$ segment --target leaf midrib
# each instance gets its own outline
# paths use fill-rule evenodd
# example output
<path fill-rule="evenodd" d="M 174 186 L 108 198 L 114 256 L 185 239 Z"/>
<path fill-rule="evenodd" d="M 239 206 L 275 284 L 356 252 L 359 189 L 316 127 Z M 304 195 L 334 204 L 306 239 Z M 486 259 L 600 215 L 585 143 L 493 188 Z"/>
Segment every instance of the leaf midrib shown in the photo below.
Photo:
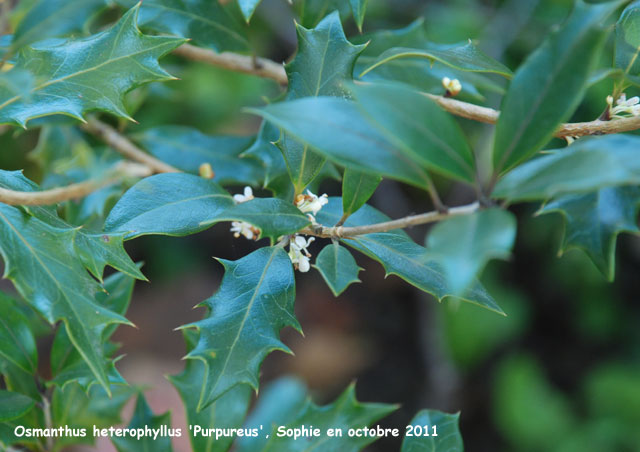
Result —
<path fill-rule="evenodd" d="M 57 79 L 50 80 L 35 87 L 30 91 L 30 95 L 36 92 L 54 84 L 63 82 L 72 78 L 89 73 L 93 71 L 97 71 L 103 67 L 124 59 L 132 58 L 138 55 L 150 52 L 160 47 L 167 46 L 168 42 L 164 42 L 155 46 L 151 47 L 129 54 L 110 59 L 92 67 L 66 75 Z M 0 110 L 24 97 L 21 93 L 9 99 L 0 105 Z M 84 84 L 79 86 L 85 86 Z"/>
<path fill-rule="evenodd" d="M 67 305 L 73 316 L 79 325 L 83 325 L 77 311 L 58 280 L 40 258 L 38 254 L 2 212 L 0 212 L 0 216 L 5 223 L 11 228 L 14 233 L 44 270 L 62 295 L 62 300 L 65 300 Z M 78 352 L 81 354 L 94 374 L 102 381 L 102 372 L 99 371 L 88 358 L 82 347 L 77 347 Z M 80 328 L 83 334 L 84 338 L 86 344 L 91 344 L 84 328 Z M 69 334 L 70 339 L 72 340 L 73 335 Z M 67 318 L 64 321 L 66 327 Z"/>
<path fill-rule="evenodd" d="M 249 315 L 257 297 L 261 287 L 268 272 L 269 268 L 279 249 L 278 248 L 274 248 L 271 253 L 253 293 L 245 310 L 245 313 L 241 323 L 237 330 L 234 340 L 228 350 L 228 352 L 222 368 L 219 373 L 219 376 L 215 384 L 208 392 L 212 394 L 218 386 L 223 377 L 229 362 L 246 323 L 249 317 Z M 201 394 L 199 405 L 201 406 L 205 395 L 204 391 L 207 385 L 203 385 L 203 391 Z"/>

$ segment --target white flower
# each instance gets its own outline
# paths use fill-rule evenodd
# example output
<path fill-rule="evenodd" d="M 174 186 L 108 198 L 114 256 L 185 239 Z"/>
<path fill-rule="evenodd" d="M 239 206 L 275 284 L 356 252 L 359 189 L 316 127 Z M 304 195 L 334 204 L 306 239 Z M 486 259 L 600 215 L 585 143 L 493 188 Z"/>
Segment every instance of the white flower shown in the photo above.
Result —
<path fill-rule="evenodd" d="M 316 239 L 313 237 L 306 239 L 300 235 L 296 235 L 290 240 L 289 256 L 295 268 L 301 272 L 308 272 L 310 268 L 310 259 L 311 255 L 306 248 Z"/>
<path fill-rule="evenodd" d="M 612 96 L 607 96 L 607 103 L 611 110 L 611 118 L 621 118 L 629 116 L 640 116 L 640 97 L 636 96 L 629 99 L 626 98 L 626 94 L 623 93 L 616 101 L 616 106 L 613 106 L 613 100 Z"/>
<path fill-rule="evenodd" d="M 315 219 L 315 215 L 320 211 L 322 207 L 328 203 L 328 198 L 327 194 L 324 194 L 319 197 L 311 192 L 310 190 L 307 190 L 307 194 L 301 194 L 297 196 L 295 200 L 295 204 L 298 209 L 304 213 L 310 213 L 310 218 L 314 223 Z"/>
<path fill-rule="evenodd" d="M 444 77 L 442 80 L 442 84 L 445 89 L 448 93 L 449 95 L 454 96 L 455 96 L 461 92 L 462 88 L 460 81 L 457 79 L 451 79 L 448 77 Z"/>
<path fill-rule="evenodd" d="M 254 199 L 254 197 L 252 189 L 249 185 L 244 188 L 244 193 L 242 194 L 236 194 L 232 197 L 236 203 L 241 203 L 249 201 Z"/>
<path fill-rule="evenodd" d="M 260 234 L 260 230 L 252 225 L 248 223 L 241 221 L 233 221 L 232 223 L 231 232 L 233 232 L 235 238 L 239 238 L 241 235 L 245 237 L 250 240 L 257 240 Z"/>

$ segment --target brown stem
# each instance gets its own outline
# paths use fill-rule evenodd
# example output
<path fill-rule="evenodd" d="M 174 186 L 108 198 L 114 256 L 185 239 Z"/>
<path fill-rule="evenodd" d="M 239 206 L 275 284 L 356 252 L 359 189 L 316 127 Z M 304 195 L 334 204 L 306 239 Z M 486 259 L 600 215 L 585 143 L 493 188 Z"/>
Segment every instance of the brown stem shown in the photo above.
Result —
<path fill-rule="evenodd" d="M 409 216 L 402 218 L 385 222 L 353 227 L 336 226 L 332 227 L 314 226 L 303 229 L 298 233 L 324 238 L 351 238 L 360 235 L 383 232 L 396 229 L 401 229 L 413 226 L 440 221 L 454 216 L 467 215 L 476 212 L 480 207 L 478 202 L 458 207 L 449 208 L 446 213 L 435 211 Z"/>
<path fill-rule="evenodd" d="M 134 163 L 128 162 L 120 162 L 113 170 L 108 172 L 103 178 L 81 182 L 62 187 L 39 191 L 26 192 L 0 188 L 0 202 L 10 205 L 49 205 L 73 199 L 82 198 L 103 187 L 123 180 L 130 177 L 145 177 L 152 174 L 148 167 Z"/>
<path fill-rule="evenodd" d="M 123 135 L 109 125 L 91 117 L 82 127 L 87 131 L 101 139 L 108 145 L 116 150 L 127 158 L 145 165 L 154 173 L 181 172 L 178 169 L 150 155 L 139 148 Z"/>

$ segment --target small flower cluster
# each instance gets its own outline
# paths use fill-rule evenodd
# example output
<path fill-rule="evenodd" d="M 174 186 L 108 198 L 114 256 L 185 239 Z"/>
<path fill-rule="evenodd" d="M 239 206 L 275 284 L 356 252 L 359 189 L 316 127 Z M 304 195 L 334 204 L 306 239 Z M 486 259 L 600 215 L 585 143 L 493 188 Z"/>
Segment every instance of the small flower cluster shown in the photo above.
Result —
<path fill-rule="evenodd" d="M 233 232 L 235 238 L 242 236 L 250 240 L 257 240 L 260 234 L 260 230 L 247 222 L 241 221 L 233 221 L 232 223 L 231 232 Z M 233 196 L 234 202 L 238 204 L 254 199 L 252 188 L 248 186 L 245 186 L 243 194 L 237 194 Z"/>
<path fill-rule="evenodd" d="M 299 235 L 294 235 L 290 241 L 288 254 L 295 268 L 301 272 L 308 272 L 310 268 L 310 259 L 312 256 L 307 249 L 315 239 L 313 236 L 307 239 Z"/>
<path fill-rule="evenodd" d="M 289 247 L 289 256 L 295 268 L 301 272 L 308 272 L 310 268 L 310 261 L 311 255 L 307 249 L 315 239 L 313 236 L 307 239 L 297 234 L 291 237 Z M 300 194 L 296 197 L 294 202 L 296 206 L 301 212 L 306 213 L 310 221 L 314 224 L 316 223 L 315 217 L 322 207 L 328 203 L 328 197 L 326 193 L 318 197 L 308 189 L 306 194 Z"/>
<path fill-rule="evenodd" d="M 616 106 L 612 106 L 614 100 L 612 96 L 607 96 L 606 101 L 609 107 L 611 118 L 622 118 L 632 116 L 640 116 L 640 98 L 637 96 L 627 99 L 624 93 L 616 100 Z"/>
<path fill-rule="evenodd" d="M 289 238 L 289 250 L 288 255 L 296 270 L 303 272 L 308 272 L 311 266 L 310 261 L 311 255 L 307 248 L 316 239 L 313 237 L 306 239 L 302 235 L 295 234 Z M 296 197 L 294 202 L 296 207 L 302 212 L 306 213 L 312 223 L 316 223 L 315 217 L 322 207 L 328 203 L 328 197 L 326 193 L 318 197 L 308 189 L 306 194 L 301 194 Z M 247 222 L 239 221 L 233 221 L 231 230 L 236 238 L 243 236 L 250 240 L 257 240 L 260 234 L 260 230 Z M 251 187 L 246 186 L 242 194 L 237 194 L 233 196 L 234 202 L 238 204 L 252 200 L 254 197 Z"/>
<path fill-rule="evenodd" d="M 326 193 L 318 197 L 309 190 L 307 190 L 307 194 L 299 194 L 295 200 L 295 204 L 298 209 L 304 213 L 307 213 L 307 215 L 312 222 L 315 223 L 315 215 L 320 211 L 322 207 L 328 203 L 328 197 Z"/>
<path fill-rule="evenodd" d="M 446 91 L 449 96 L 455 96 L 460 93 L 462 89 L 462 85 L 458 79 L 451 79 L 448 77 L 444 77 L 442 80 L 442 84 Z"/>

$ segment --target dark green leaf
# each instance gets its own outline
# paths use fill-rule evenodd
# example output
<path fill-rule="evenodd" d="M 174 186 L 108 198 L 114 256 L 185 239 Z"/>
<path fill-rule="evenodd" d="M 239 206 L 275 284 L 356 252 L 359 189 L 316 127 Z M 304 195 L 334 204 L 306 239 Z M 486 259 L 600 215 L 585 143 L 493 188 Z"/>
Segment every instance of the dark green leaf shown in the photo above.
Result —
<path fill-rule="evenodd" d="M 237 0 L 243 15 L 247 22 L 250 21 L 258 5 L 260 4 L 261 0 Z"/>
<path fill-rule="evenodd" d="M 516 236 L 516 219 L 510 212 L 498 208 L 480 211 L 469 215 L 453 217 L 434 226 L 427 237 L 427 253 L 429 258 L 440 264 L 446 276 L 447 282 L 455 294 L 462 293 L 473 281 L 488 261 L 495 258 L 504 259 L 508 257 Z"/>
<path fill-rule="evenodd" d="M 5 88 L 0 87 L 0 123 L 14 123 L 25 127 L 29 119 L 56 114 L 62 114 L 80 119 L 87 110 L 103 110 L 124 118 L 128 118 L 122 99 L 126 92 L 144 83 L 173 79 L 170 75 L 159 66 L 157 59 L 177 47 L 185 41 L 174 37 L 145 36 L 136 28 L 137 6 L 124 15 L 120 21 L 108 30 L 83 39 L 50 42 L 46 41 L 41 44 L 25 48 L 18 53 L 15 67 L 31 71 L 38 81 L 27 97 L 13 94 Z"/>
<path fill-rule="evenodd" d="M 362 31 L 362 27 L 364 20 L 367 4 L 369 0 L 350 0 L 350 3 L 354 19 L 359 30 Z"/>
<path fill-rule="evenodd" d="M 501 75 L 511 79 L 512 73 L 509 68 L 480 51 L 471 41 L 468 42 L 450 45 L 435 44 L 431 44 L 425 49 L 416 49 L 400 47 L 395 47 L 388 50 L 381 54 L 376 61 L 363 71 L 360 75 L 361 77 L 377 67 L 401 58 L 424 58 L 429 60 L 432 64 L 436 61 L 462 71 L 493 73 Z"/>
<path fill-rule="evenodd" d="M 258 428 L 262 426 L 268 431 L 272 431 L 275 427 L 293 422 L 300 411 L 307 403 L 307 387 L 303 382 L 293 377 L 282 377 L 266 385 L 263 390 L 262 389 L 254 407 L 245 424 L 245 428 Z M 237 452 L 252 452 L 262 450 L 268 441 L 265 435 L 259 435 L 254 437 L 247 436 L 239 437 L 236 442 Z"/>
<path fill-rule="evenodd" d="M 503 94 L 504 90 L 502 86 L 480 73 L 465 72 L 440 63 L 422 59 L 409 58 L 407 59 L 396 59 L 378 67 L 364 76 L 364 80 L 369 81 L 385 80 L 406 83 L 420 90 L 436 94 L 444 94 L 442 83 L 443 77 L 456 78 L 461 82 L 462 90 L 458 97 L 476 101 L 485 99 L 478 89 Z M 393 48 L 404 48 L 423 49 L 433 47 L 433 43 L 429 39 L 424 20 L 420 18 L 404 28 L 396 30 L 380 30 L 353 39 L 363 43 L 369 43 L 358 59 L 356 67 L 356 75 L 361 73 L 379 59 L 381 54 Z"/>
<path fill-rule="evenodd" d="M 493 158 L 495 172 L 508 170 L 540 150 L 551 138 L 557 126 L 562 122 L 568 120 L 580 102 L 586 89 L 589 78 L 598 61 L 606 33 L 600 24 L 620 5 L 619 1 L 586 5 L 582 0 L 577 0 L 574 10 L 563 26 L 559 30 L 552 33 L 545 41 L 525 62 L 517 71 L 502 103 L 501 114 L 497 124 Z"/>
<path fill-rule="evenodd" d="M 103 307 L 95 302 L 95 294 L 102 289 L 85 270 L 76 256 L 74 245 L 77 230 L 55 228 L 34 217 L 30 217 L 15 207 L 0 204 L 0 248 L 5 264 L 5 277 L 10 278 L 23 297 L 52 324 L 62 319 L 72 342 L 85 360 L 100 383 L 107 389 L 108 385 L 102 350 L 102 333 L 109 324 L 129 323 L 124 317 Z"/>
<path fill-rule="evenodd" d="M 244 221 L 253 225 L 260 230 L 260 238 L 266 237 L 274 239 L 280 236 L 292 234 L 311 224 L 309 218 L 303 214 L 300 210 L 291 204 L 280 199 L 274 198 L 255 198 L 255 199 L 235 205 L 227 209 L 213 220 L 204 222 L 202 226 L 207 226 L 222 221 Z"/>
<path fill-rule="evenodd" d="M 252 158 L 260 160 L 263 166 L 264 180 L 264 186 L 275 193 L 286 192 L 291 186 L 291 182 L 288 173 L 287 167 L 282 153 L 273 143 L 279 140 L 280 136 L 280 131 L 273 124 L 263 121 L 261 127 L 253 144 L 245 151 L 241 155 L 241 157 Z M 286 178 L 286 184 L 280 184 L 279 181 Z M 282 189 L 281 185 L 285 185 L 287 189 Z M 293 197 L 293 191 L 291 188 L 291 200 Z"/>
<path fill-rule="evenodd" d="M 494 192 L 494 196 L 511 200 L 544 200 L 566 194 L 592 192 L 605 187 L 623 185 L 640 185 L 640 159 L 637 158 L 640 141 L 639 137 L 627 135 L 609 135 L 604 137 L 582 138 L 567 149 L 561 149 L 528 162 L 513 170 L 499 181 Z"/>
<path fill-rule="evenodd" d="M 195 388 L 199 388 L 205 378 L 205 364 L 196 360 L 187 360 L 184 371 L 179 375 L 170 377 L 171 382 L 179 393 L 185 407 L 188 424 L 201 426 L 205 428 L 240 428 L 247 412 L 252 392 L 250 386 L 240 385 L 228 391 L 212 404 L 198 412 L 198 406 L 200 394 Z M 203 452 L 227 452 L 234 440 L 232 436 L 220 438 L 216 440 L 200 435 L 195 435 L 190 431 L 191 446 L 194 451 Z M 187 345 L 187 352 L 191 350 L 197 341 L 197 335 L 192 331 L 184 330 L 184 334 Z M 261 391 L 261 398 L 265 395 Z"/>
<path fill-rule="evenodd" d="M 299 46 L 298 52 L 294 60 L 285 66 L 289 82 L 288 100 L 306 97 L 331 96 L 341 97 L 346 95 L 344 82 L 352 79 L 353 70 L 357 57 L 365 46 L 355 46 L 346 39 L 337 10 L 326 17 L 314 29 L 306 29 L 298 24 L 297 31 Z M 285 134 L 279 139 L 277 144 L 284 156 L 296 193 L 301 193 L 304 189 L 317 175 L 325 162 L 325 158 L 312 151 L 307 144 L 292 139 Z"/>
<path fill-rule="evenodd" d="M 376 84 L 378 85 L 354 85 L 352 88 L 357 100 L 362 106 L 367 115 L 371 117 L 388 140 L 396 147 L 400 149 L 413 160 L 418 162 L 424 167 L 469 182 L 474 181 L 474 168 L 473 155 L 461 129 L 455 120 L 432 100 L 418 92 L 401 85 Z"/>
<path fill-rule="evenodd" d="M 370 425 L 394 411 L 398 408 L 392 405 L 372 403 L 361 403 L 356 400 L 354 384 L 350 387 L 331 404 L 323 406 L 316 405 L 309 399 L 298 415 L 293 421 L 286 424 L 286 428 L 298 428 L 302 425 L 318 427 L 323 434 L 318 437 L 313 437 L 305 440 L 284 436 L 278 437 L 273 430 L 262 452 L 273 452 L 277 451 L 300 452 L 311 450 L 321 450 L 347 452 L 356 452 L 375 441 L 378 437 L 364 436 L 348 436 L 347 431 L 351 428 L 362 428 Z M 330 428 L 343 430 L 343 436 L 328 437 L 325 432 Z"/>
<path fill-rule="evenodd" d="M 566 228 L 562 245 L 562 251 L 572 248 L 579 248 L 584 250 L 603 274 L 612 282 L 615 274 L 615 250 L 617 235 L 622 232 L 639 233 L 637 222 L 637 212 L 640 201 L 640 190 L 636 187 L 613 187 L 601 189 L 595 192 L 581 195 L 570 195 L 558 198 L 543 207 L 538 213 L 542 214 L 557 212 L 565 216 Z"/>
<path fill-rule="evenodd" d="M 89 19 L 106 6 L 105 0 L 84 0 L 79 2 L 75 0 L 39 0 L 36 4 L 20 22 L 14 34 L 11 46 L 13 51 L 37 41 L 52 37 L 62 36 L 83 29 Z"/>
<path fill-rule="evenodd" d="M 52 427 L 67 427 L 75 429 L 83 428 L 87 429 L 87 436 L 83 438 L 70 436 L 62 436 L 56 440 L 56 450 L 64 450 L 65 446 L 73 444 L 94 444 L 93 428 L 108 428 L 121 423 L 120 413 L 127 402 L 136 392 L 133 388 L 126 386 L 114 386 L 111 397 L 100 386 L 93 386 L 88 393 L 78 384 L 71 383 L 62 388 L 56 388 L 53 393 L 51 404 Z"/>
<path fill-rule="evenodd" d="M 219 52 L 226 51 L 249 51 L 249 44 L 246 35 L 246 27 L 235 17 L 231 8 L 238 8 L 234 1 L 225 7 L 219 1 L 201 0 L 144 0 L 140 9 L 140 26 L 158 31 L 172 34 L 191 39 L 198 45 L 210 48 Z M 137 0 L 117 0 L 128 8 L 134 5 Z"/>
<path fill-rule="evenodd" d="M 304 27 L 308 28 L 312 28 L 318 25 L 319 22 L 326 18 L 327 14 L 333 11 L 337 11 L 341 20 L 346 20 L 351 12 L 349 5 L 346 0 L 296 0 L 293 4 L 294 8 L 298 13 L 300 17 L 299 23 Z"/>
<path fill-rule="evenodd" d="M 252 139 L 244 137 L 220 136 L 209 136 L 189 127 L 168 125 L 147 130 L 133 137 L 154 156 L 181 170 L 195 174 L 199 174 L 199 166 L 204 163 L 209 163 L 214 171 L 215 175 L 214 179 L 218 184 L 237 183 L 243 183 L 255 185 L 263 179 L 264 169 L 258 160 L 254 158 L 240 158 L 239 156 L 249 145 Z"/>
<path fill-rule="evenodd" d="M 454 296 L 455 293 L 448 284 L 443 271 L 439 265 L 429 259 L 426 249 L 409 238 L 407 234 L 399 230 L 387 232 L 362 235 L 352 240 L 343 240 L 346 244 L 361 252 L 382 264 L 388 274 L 394 274 L 420 289 L 433 295 L 440 301 L 444 298 Z M 501 314 L 505 314 L 482 286 L 479 282 L 475 282 L 460 298 L 465 301 L 473 303 Z M 365 205 L 345 222 L 345 226 L 357 226 L 389 221 L 388 217 L 370 206 Z M 323 225 L 333 225 L 342 217 L 341 202 L 340 198 L 330 198 L 328 205 L 324 206 L 315 219 Z"/>
<path fill-rule="evenodd" d="M 35 404 L 34 400 L 26 396 L 19 393 L 11 392 L 4 390 L 0 390 L 0 422 L 3 422 L 21 417 L 31 410 Z"/>
<path fill-rule="evenodd" d="M 131 260 L 124 249 L 123 242 L 124 234 L 105 234 L 92 232 L 85 228 L 77 228 L 70 225 L 59 217 L 54 206 L 28 206 L 25 211 L 48 225 L 56 229 L 69 231 L 72 236 L 73 248 L 82 263 L 95 277 L 101 281 L 105 266 L 109 265 L 135 278 L 145 280 L 146 279 L 139 269 Z M 0 170 L 0 187 L 22 191 L 37 191 L 41 188 L 25 177 L 18 171 L 13 172 Z"/>
<path fill-rule="evenodd" d="M 236 261 L 219 260 L 225 266 L 225 273 L 219 290 L 201 305 L 210 308 L 210 313 L 205 319 L 186 326 L 196 328 L 200 333 L 199 341 L 194 349 L 187 355 L 187 359 L 200 359 L 206 366 L 206 377 L 199 395 L 198 410 L 212 403 L 229 390 L 239 385 L 248 385 L 254 389 L 258 389 L 258 374 L 260 365 L 266 355 L 275 350 L 290 351 L 278 338 L 281 329 L 289 325 L 300 332 L 300 328 L 293 311 L 295 284 L 292 263 L 282 247 L 266 247 L 257 250 L 245 257 Z"/>
<path fill-rule="evenodd" d="M 116 437 L 110 438 L 119 452 L 136 452 L 141 451 L 172 452 L 171 442 L 171 438 L 167 436 L 159 435 L 155 440 L 152 436 L 146 435 L 139 439 L 130 436 Z M 170 427 L 170 413 L 168 412 L 162 415 L 154 416 L 143 395 L 139 393 L 132 419 L 128 427 L 130 429 L 159 429 L 163 426 Z"/>
<path fill-rule="evenodd" d="M 7 72 L 0 72 L 0 92 L 4 92 L 8 95 L 13 96 L 23 96 L 27 99 L 29 99 L 35 83 L 35 78 L 29 71 L 15 67 Z"/>
<path fill-rule="evenodd" d="M 346 168 L 344 172 L 342 183 L 342 189 L 343 211 L 347 217 L 362 207 L 369 199 L 375 191 L 379 184 L 382 178 L 379 176 L 358 171 Z"/>
<path fill-rule="evenodd" d="M 624 75 L 635 77 L 640 76 L 640 61 L 637 60 L 640 53 L 640 2 L 634 1 L 626 7 L 616 24 L 615 31 L 615 54 L 614 63 L 615 67 L 623 71 Z"/>
<path fill-rule="evenodd" d="M 401 452 L 463 452 L 463 441 L 458 426 L 459 414 L 449 414 L 434 410 L 421 410 L 412 420 L 410 424 L 416 428 L 413 430 L 414 436 L 405 436 L 402 445 Z M 435 429 L 437 436 L 433 434 Z M 418 435 L 419 431 L 423 435 Z"/>
<path fill-rule="evenodd" d="M 360 282 L 358 275 L 360 269 L 355 260 L 349 251 L 337 243 L 326 245 L 318 255 L 315 262 L 315 266 L 318 270 L 333 293 L 337 298 L 351 283 Z"/>
<path fill-rule="evenodd" d="M 0 359 L 7 360 L 25 372 L 35 374 L 37 370 L 38 357 L 35 340 L 27 319 L 22 313 L 16 301 L 12 299 L 2 292 L 0 292 Z"/>
<path fill-rule="evenodd" d="M 127 239 L 149 234 L 160 234 L 174 236 L 183 236 L 201 231 L 209 227 L 202 222 L 212 222 L 227 209 L 235 204 L 229 194 L 213 181 L 189 174 L 175 173 L 167 173 L 152 176 L 142 180 L 125 193 L 111 211 L 105 222 L 105 231 L 128 233 Z"/>
<path fill-rule="evenodd" d="M 381 175 L 406 182 L 422 188 L 427 186 L 429 178 L 425 171 L 419 167 L 413 159 L 390 143 L 363 115 L 355 102 L 337 98 L 325 97 L 305 98 L 271 105 L 252 111 L 286 130 L 298 139 L 308 144 L 334 162 L 339 165 L 373 174 Z"/>
<path fill-rule="evenodd" d="M 91 370 L 73 346 L 65 329 L 59 327 L 54 339 L 51 351 L 51 383 L 63 387 L 70 382 L 77 382 L 86 392 L 96 381 Z M 97 301 L 106 308 L 124 316 L 129 305 L 135 280 L 128 276 L 121 273 L 117 273 L 105 279 L 104 286 L 106 293 L 102 292 L 97 294 Z M 106 364 L 107 374 L 110 384 L 127 384 L 115 367 L 115 363 L 119 358 L 114 359 L 106 358 Z M 113 356 L 118 347 L 108 341 L 115 330 L 116 325 L 109 325 L 103 334 L 104 346 L 104 356 L 109 357 Z"/>

